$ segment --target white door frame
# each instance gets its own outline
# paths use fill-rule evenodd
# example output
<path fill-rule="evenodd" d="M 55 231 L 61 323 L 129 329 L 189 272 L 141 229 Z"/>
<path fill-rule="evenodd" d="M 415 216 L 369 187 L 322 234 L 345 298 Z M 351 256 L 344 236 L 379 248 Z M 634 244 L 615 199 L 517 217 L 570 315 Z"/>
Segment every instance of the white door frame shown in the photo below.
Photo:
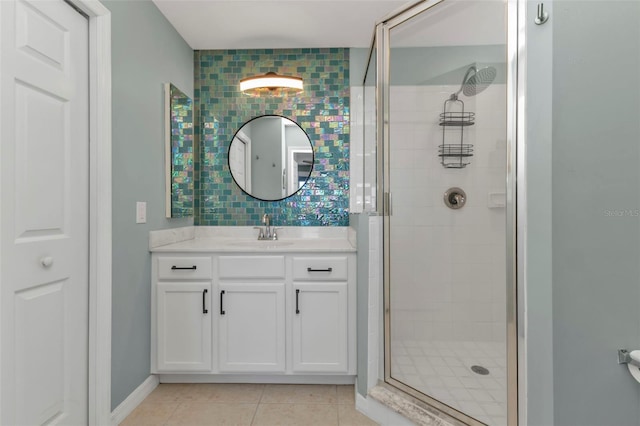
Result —
<path fill-rule="evenodd" d="M 295 158 L 295 154 L 304 153 L 313 154 L 312 148 L 305 148 L 297 146 L 287 147 L 287 152 L 286 167 L 288 171 L 287 182 L 288 186 L 287 191 L 287 195 L 297 192 L 299 189 L 298 181 L 299 177 L 298 170 L 298 163 Z"/>
<path fill-rule="evenodd" d="M 111 15 L 109 10 L 97 0 L 66 0 L 89 16 L 90 122 L 90 234 L 89 327 L 89 388 L 88 392 L 89 410 L 89 424 L 106 425 L 111 423 L 111 351 L 112 281 L 112 186 L 111 136 L 112 132 L 111 113 L 112 104 L 111 93 Z"/>
<path fill-rule="evenodd" d="M 236 137 L 245 145 L 245 156 L 243 160 L 244 165 L 244 169 L 245 185 L 243 189 L 246 193 L 251 194 L 251 183 L 252 159 L 251 152 L 252 142 L 250 137 L 240 130 L 236 133 Z"/>
<path fill-rule="evenodd" d="M 111 136 L 112 132 L 111 113 L 112 104 L 111 93 L 111 12 L 97 0 L 66 0 L 89 16 L 90 120 L 90 233 L 89 328 L 89 424 L 102 425 L 111 424 L 111 357 L 112 233 Z"/>
<path fill-rule="evenodd" d="M 110 11 L 97 0 L 65 0 L 87 15 L 89 24 L 89 106 L 90 140 L 89 177 L 90 181 L 89 208 L 89 341 L 88 425 L 106 425 L 111 423 L 111 343 L 112 233 L 111 134 L 111 21 Z"/>

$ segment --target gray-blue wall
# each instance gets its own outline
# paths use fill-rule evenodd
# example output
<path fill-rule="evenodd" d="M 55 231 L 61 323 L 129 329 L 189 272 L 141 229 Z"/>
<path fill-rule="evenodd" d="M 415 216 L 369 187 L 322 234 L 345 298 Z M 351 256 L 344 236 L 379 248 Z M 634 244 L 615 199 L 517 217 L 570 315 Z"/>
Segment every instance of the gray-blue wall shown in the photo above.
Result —
<path fill-rule="evenodd" d="M 193 52 L 150 0 L 133 1 L 102 1 L 112 14 L 113 156 L 113 258 L 112 383 L 111 398 L 112 408 L 116 407 L 150 375 L 150 254 L 148 250 L 148 231 L 194 224 L 192 219 L 165 219 L 164 166 L 164 110 L 163 83 L 171 82 L 191 97 L 193 93 Z M 135 224 L 135 201 L 147 201 L 147 224 Z"/>
<path fill-rule="evenodd" d="M 579 2 L 564 0 L 554 2 L 553 31 L 553 230 L 554 408 L 555 425 L 640 425 L 640 385 L 633 380 L 626 368 L 616 364 L 616 349 L 624 346 L 634 350 L 640 346 L 640 229 L 640 170 L 638 163 L 640 156 L 640 81 L 637 76 L 640 65 L 640 3 L 635 1 L 597 1 Z"/>
<path fill-rule="evenodd" d="M 640 387 L 631 377 L 625 367 L 616 364 L 616 348 L 637 349 L 640 343 L 640 216 L 640 174 L 638 163 L 640 156 L 640 95 L 638 69 L 640 65 L 640 3 L 623 1 L 581 1 L 554 1 L 548 25 L 529 30 L 529 107 L 539 101 L 538 93 L 551 93 L 552 114 L 542 109 L 544 101 L 528 111 L 528 190 L 529 234 L 528 249 L 542 256 L 529 259 L 528 296 L 529 343 L 528 360 L 529 425 L 614 425 L 640 425 Z M 534 56 L 543 54 L 549 52 L 552 65 L 539 68 Z M 531 178 L 534 170 L 544 179 Z"/>
<path fill-rule="evenodd" d="M 366 67 L 368 63 L 370 49 L 366 48 L 350 48 L 349 52 L 350 56 L 350 75 L 350 86 L 363 86 L 364 75 L 366 71 Z"/>
<path fill-rule="evenodd" d="M 527 27 L 527 61 L 526 132 L 527 149 L 526 179 L 527 247 L 518 254 L 526 254 L 527 268 L 519 271 L 521 275 L 526 274 L 526 298 L 524 288 L 519 289 L 518 301 L 519 305 L 518 320 L 522 328 L 526 323 L 526 362 L 520 368 L 529 372 L 526 379 L 526 421 L 529 426 L 549 426 L 553 424 L 554 411 L 553 376 L 553 309 L 552 276 L 553 253 L 552 247 L 552 157 L 553 97 L 552 89 L 553 73 L 553 52 L 552 41 L 555 17 L 552 3 L 546 3 L 545 8 L 554 18 L 545 25 L 538 26 L 532 23 Z M 535 16 L 537 3 L 527 2 L 528 16 Z"/>
<path fill-rule="evenodd" d="M 256 136 L 252 139 L 251 152 L 251 193 L 264 200 L 278 200 L 282 198 L 282 120 L 278 116 L 251 121 L 251 133 Z"/>
<path fill-rule="evenodd" d="M 474 65 L 479 68 L 490 65 L 496 67 L 497 75 L 494 82 L 503 84 L 506 82 L 505 65 L 506 58 L 504 45 L 483 45 L 479 46 L 446 46 L 399 48 L 394 46 L 391 51 L 391 85 L 436 85 L 461 84 L 462 79 L 470 65 Z M 350 85 L 355 86 L 362 86 L 370 49 L 358 48 L 350 48 Z M 477 62 L 472 64 L 467 61 L 472 57 L 477 58 Z"/>

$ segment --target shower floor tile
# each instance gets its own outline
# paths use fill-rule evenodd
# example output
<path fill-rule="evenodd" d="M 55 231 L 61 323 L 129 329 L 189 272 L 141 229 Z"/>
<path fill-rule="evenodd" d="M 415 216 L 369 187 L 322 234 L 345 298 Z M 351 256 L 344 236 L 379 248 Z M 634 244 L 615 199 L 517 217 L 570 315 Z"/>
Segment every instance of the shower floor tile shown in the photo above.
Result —
<path fill-rule="evenodd" d="M 391 373 L 392 377 L 482 422 L 492 426 L 506 426 L 506 348 L 503 342 L 436 341 L 394 340 L 391 345 L 392 362 Z M 473 365 L 481 366 L 489 370 L 489 375 L 481 375 L 470 370 Z"/>

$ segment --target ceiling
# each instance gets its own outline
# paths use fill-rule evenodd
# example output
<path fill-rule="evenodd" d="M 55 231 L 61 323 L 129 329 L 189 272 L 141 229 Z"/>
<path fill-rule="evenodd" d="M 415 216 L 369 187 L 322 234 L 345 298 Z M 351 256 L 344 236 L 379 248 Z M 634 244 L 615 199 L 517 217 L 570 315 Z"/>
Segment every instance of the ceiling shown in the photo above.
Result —
<path fill-rule="evenodd" d="M 375 23 L 390 13 L 409 4 L 406 0 L 262 0 L 152 0 L 158 8 L 192 48 L 197 50 L 210 49 L 296 48 L 327 47 L 370 47 Z"/>

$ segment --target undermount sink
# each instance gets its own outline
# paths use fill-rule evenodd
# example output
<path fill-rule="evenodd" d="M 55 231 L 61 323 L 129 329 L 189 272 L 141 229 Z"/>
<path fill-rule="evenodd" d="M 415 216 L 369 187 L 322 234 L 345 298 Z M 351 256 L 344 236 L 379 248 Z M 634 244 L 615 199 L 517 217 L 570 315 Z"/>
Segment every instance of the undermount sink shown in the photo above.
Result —
<path fill-rule="evenodd" d="M 239 241 L 228 243 L 232 246 L 245 247 L 258 247 L 269 248 L 284 247 L 293 245 L 294 243 L 290 241 L 270 240 L 252 240 L 248 241 Z"/>

